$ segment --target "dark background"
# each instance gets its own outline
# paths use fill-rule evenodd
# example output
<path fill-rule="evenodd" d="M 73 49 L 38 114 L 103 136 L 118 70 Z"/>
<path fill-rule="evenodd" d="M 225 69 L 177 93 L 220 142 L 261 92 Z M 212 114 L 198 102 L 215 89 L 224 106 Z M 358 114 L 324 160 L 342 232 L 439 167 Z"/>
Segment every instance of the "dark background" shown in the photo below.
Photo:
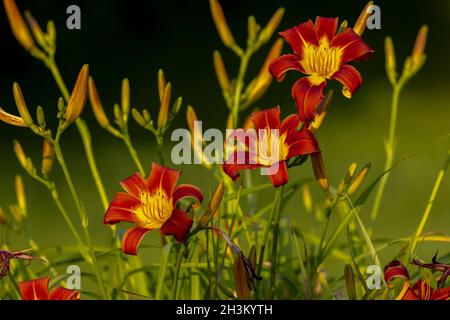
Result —
<path fill-rule="evenodd" d="M 183 96 L 185 104 L 193 104 L 206 127 L 224 127 L 227 113 L 215 76 L 212 64 L 212 50 L 221 49 L 230 75 L 237 74 L 238 60 L 222 45 L 210 16 L 208 1 L 108 1 L 104 0 L 86 1 L 45 1 L 17 0 L 20 10 L 30 10 L 43 27 L 48 19 L 55 20 L 57 31 L 57 60 L 67 84 L 71 87 L 82 64 L 88 63 L 105 106 L 112 118 L 112 104 L 120 101 L 120 81 L 127 76 L 132 84 L 132 104 L 139 109 L 147 107 L 157 116 L 156 76 L 158 68 L 163 68 L 174 87 L 174 94 Z M 384 162 L 384 140 L 387 134 L 391 91 L 384 72 L 384 37 L 393 36 L 400 68 L 405 57 L 410 54 L 418 30 L 422 24 L 429 24 L 428 63 L 405 90 L 401 101 L 398 138 L 399 143 L 398 158 L 422 149 L 450 132 L 449 53 L 450 1 L 376 1 L 382 11 L 382 30 L 366 31 L 364 38 L 377 52 L 371 60 L 357 66 L 365 80 L 365 85 L 350 102 L 338 94 L 331 113 L 319 137 L 333 184 L 337 184 L 352 161 L 373 163 L 372 180 L 380 173 Z M 418 224 L 436 176 L 449 146 L 447 140 L 428 149 L 396 170 L 389 183 L 376 231 L 378 237 L 408 237 Z M 15 113 L 11 90 L 13 81 L 19 81 L 31 110 L 39 104 L 43 105 L 48 119 L 54 114 L 59 93 L 50 74 L 41 63 L 29 56 L 17 43 L 13 37 L 3 9 L 0 9 L 0 106 Z M 223 0 L 222 4 L 229 23 L 239 43 L 244 44 L 247 31 L 247 17 L 252 13 L 263 26 L 278 7 L 285 6 L 286 12 L 280 31 L 317 16 L 339 16 L 353 24 L 364 6 L 365 1 L 249 1 Z M 119 190 L 118 181 L 132 174 L 135 169 L 122 144 L 99 128 L 88 106 L 83 116 L 87 119 L 94 136 L 94 146 L 109 195 Z M 41 147 L 40 140 L 25 129 L 14 128 L 0 124 L 0 206 L 6 207 L 14 201 L 13 179 L 16 174 L 23 173 L 12 153 L 12 139 L 17 138 L 23 143 L 28 154 L 38 161 Z M 98 237 L 107 232 L 101 225 L 102 211 L 87 167 L 76 130 L 72 129 L 64 136 L 64 148 L 77 184 L 88 204 L 93 228 L 98 228 Z M 45 189 L 26 178 L 30 207 L 30 219 L 36 238 L 44 244 L 53 244 L 55 238 L 65 232 Z M 264 98 L 256 106 L 265 109 L 280 104 L 287 110 L 295 111 L 288 90 L 299 74 L 290 74 L 282 84 L 274 83 Z M 427 230 L 448 232 L 450 227 L 448 216 L 450 192 L 449 184 L 445 181 Z M 153 137 L 133 124 L 132 134 L 145 165 L 156 159 Z M 82 31 L 69 31 L 66 27 L 66 7 L 72 4 L 80 5 L 82 12 Z M 205 172 L 200 168 L 186 168 L 183 180 L 199 184 L 208 190 L 212 185 L 210 180 L 201 178 Z M 301 217 L 303 227 L 308 228 L 310 219 L 299 212 L 300 194 L 289 207 L 290 215 Z M 268 44 L 251 63 L 250 76 L 256 75 L 268 49 Z M 294 172 L 293 176 L 312 176 L 308 165 Z M 174 127 L 185 127 L 184 108 Z M 59 171 L 55 171 L 55 179 L 64 187 Z M 317 199 L 323 198 L 316 189 Z"/>

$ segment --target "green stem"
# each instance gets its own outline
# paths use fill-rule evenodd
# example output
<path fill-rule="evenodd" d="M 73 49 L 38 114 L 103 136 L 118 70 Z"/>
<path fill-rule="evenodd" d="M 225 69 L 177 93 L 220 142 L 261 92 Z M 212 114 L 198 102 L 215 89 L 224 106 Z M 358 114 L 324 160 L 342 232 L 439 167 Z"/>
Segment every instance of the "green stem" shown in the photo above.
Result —
<path fill-rule="evenodd" d="M 401 80 L 396 84 L 394 85 L 394 89 L 392 98 L 391 113 L 389 132 L 388 139 L 386 143 L 386 159 L 383 171 L 387 171 L 391 168 L 393 164 L 395 151 L 397 119 L 398 115 L 399 98 L 403 85 L 403 81 Z M 386 173 L 381 180 L 377 190 L 371 214 L 371 218 L 372 222 L 375 222 L 378 216 L 382 199 L 384 194 L 385 188 L 388 180 L 390 176 L 390 173 Z"/>
<path fill-rule="evenodd" d="M 130 155 L 135 163 L 139 171 L 142 176 L 145 176 L 145 172 L 142 164 L 139 158 L 136 150 L 133 145 L 129 136 L 128 133 L 125 133 L 123 137 L 123 140 L 126 145 Z"/>
<path fill-rule="evenodd" d="M 272 299 L 274 298 L 276 289 L 276 275 L 278 251 L 279 226 L 281 218 L 281 201 L 279 200 L 276 205 L 275 212 L 273 231 L 272 251 L 271 258 L 270 286 L 271 290 L 270 294 Z M 285 190 L 285 186 L 281 186 L 277 191 L 279 199 L 282 199 Z"/>
<path fill-rule="evenodd" d="M 409 257 L 413 256 L 417 246 L 417 242 L 423 233 L 426 225 L 429 219 L 433 206 L 442 183 L 447 170 L 450 164 L 450 151 L 449 149 L 447 158 L 441 170 L 438 175 L 436 180 L 429 200 L 418 227 L 414 235 L 411 240 Z"/>
<path fill-rule="evenodd" d="M 104 185 L 101 178 L 95 158 L 92 146 L 89 139 L 87 139 L 86 133 L 89 133 L 88 127 L 84 124 L 84 126 L 81 119 L 77 119 L 76 124 L 77 128 L 80 133 L 85 151 L 89 167 L 101 199 L 105 211 L 108 207 L 108 203 L 109 204 Z M 51 56 L 44 60 L 43 61 L 44 63 L 50 71 L 53 76 L 58 87 L 66 103 L 68 103 L 70 99 L 70 94 L 58 68 L 53 56 Z"/>
<path fill-rule="evenodd" d="M 241 57 L 241 61 L 238 76 L 236 80 L 236 87 L 233 102 L 232 112 L 235 126 L 237 126 L 239 122 L 239 116 L 241 97 L 244 85 L 245 76 L 248 66 L 252 51 L 251 50 L 247 50 L 245 54 Z"/>
<path fill-rule="evenodd" d="M 184 245 L 182 244 L 178 250 L 177 261 L 176 260 L 175 273 L 173 282 L 172 295 L 172 300 L 176 300 L 177 299 L 177 295 L 179 279 L 181 268 L 183 257 L 185 249 Z"/>
<path fill-rule="evenodd" d="M 65 178 L 67 184 L 70 190 L 73 200 L 74 201 L 82 223 L 86 240 L 90 253 L 93 265 L 96 275 L 100 289 L 102 297 L 106 300 L 108 297 L 101 274 L 100 267 L 98 263 L 93 245 L 87 226 L 84 222 L 87 218 L 83 208 L 69 171 L 63 155 L 61 149 L 58 138 L 54 142 L 54 149 L 56 157 L 63 171 Z"/>

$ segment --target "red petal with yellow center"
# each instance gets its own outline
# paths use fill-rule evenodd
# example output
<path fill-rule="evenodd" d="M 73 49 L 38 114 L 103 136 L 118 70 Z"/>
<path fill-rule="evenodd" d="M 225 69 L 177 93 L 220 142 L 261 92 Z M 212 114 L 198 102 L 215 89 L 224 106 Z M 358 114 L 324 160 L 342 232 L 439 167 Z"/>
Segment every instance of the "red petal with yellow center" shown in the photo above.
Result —
<path fill-rule="evenodd" d="M 313 85 L 309 82 L 308 78 L 304 78 L 297 81 L 292 88 L 292 95 L 296 103 L 300 120 L 305 123 L 308 123 L 314 120 L 318 106 L 323 98 L 323 92 L 326 86 L 326 82 L 325 81 L 319 85 Z"/>
<path fill-rule="evenodd" d="M 172 215 L 167 221 L 161 228 L 160 230 L 163 234 L 168 235 L 174 236 L 176 240 L 180 243 L 184 242 L 185 237 L 190 230 L 193 223 L 193 220 L 183 211 L 175 209 L 172 214 Z"/>
<path fill-rule="evenodd" d="M 335 35 L 337 31 L 338 25 L 338 18 L 331 18 L 317 17 L 315 21 L 315 25 L 314 25 L 317 36 L 317 37 L 320 41 L 323 37 L 326 37 L 329 42 L 332 40 Z"/>
<path fill-rule="evenodd" d="M 284 119 L 282 123 L 281 122 L 280 136 L 286 135 L 288 138 L 292 133 L 296 132 L 300 124 L 300 121 L 297 115 L 293 114 L 295 115 L 291 115 Z"/>
<path fill-rule="evenodd" d="M 320 149 L 318 143 L 313 134 L 309 129 L 304 128 L 301 131 L 295 132 L 288 136 L 285 142 L 288 146 L 289 149 L 288 158 L 292 158 L 297 156 L 306 155 L 312 154 L 320 152 Z"/>
<path fill-rule="evenodd" d="M 155 163 L 152 163 L 151 168 L 151 172 L 147 182 L 148 186 L 149 193 L 156 192 L 162 189 L 168 197 L 171 197 L 181 173 L 182 172 L 165 167 Z"/>
<path fill-rule="evenodd" d="M 19 290 L 23 301 L 24 300 L 49 300 L 49 294 L 48 289 L 50 277 L 41 278 L 21 283 L 19 283 Z"/>
<path fill-rule="evenodd" d="M 276 108 L 269 109 L 264 111 L 254 112 L 251 117 L 251 118 L 257 129 L 280 129 L 280 107 L 276 107 Z"/>
<path fill-rule="evenodd" d="M 128 192 L 129 194 L 138 199 L 140 199 L 140 196 L 142 192 L 147 192 L 147 185 L 145 179 L 138 173 L 137 173 L 132 176 L 126 179 L 120 183 L 124 190 Z"/>
<path fill-rule="evenodd" d="M 319 44 L 313 22 L 310 20 L 306 22 L 282 32 L 280 34 L 290 45 L 295 54 L 299 57 L 300 61 L 302 59 L 303 55 L 304 46 L 311 45 L 318 46 Z"/>
<path fill-rule="evenodd" d="M 287 165 L 285 161 L 282 161 L 278 163 L 273 165 L 272 167 L 278 167 L 277 170 L 276 174 L 270 175 L 269 174 L 269 179 L 276 189 L 277 188 L 288 183 L 288 172 Z M 272 171 L 272 168 L 267 169 Z"/>
<path fill-rule="evenodd" d="M 132 209 L 137 207 L 141 205 L 140 201 L 134 197 L 128 194 L 124 193 L 117 193 L 111 202 L 107 211 L 104 218 L 104 223 L 111 225 L 116 224 L 120 222 L 134 222 L 133 216 L 131 212 Z"/>
<path fill-rule="evenodd" d="M 355 94 L 362 84 L 363 80 L 359 72 L 353 66 L 349 65 L 343 65 L 331 78 L 340 82 L 344 87 L 342 91 L 345 97 L 350 98 Z"/>
<path fill-rule="evenodd" d="M 286 72 L 293 70 L 298 71 L 304 73 L 304 71 L 300 64 L 300 60 L 298 56 L 293 54 L 287 54 L 279 57 L 273 60 L 269 66 L 269 71 L 274 78 L 278 81 L 282 81 L 285 77 Z"/>
<path fill-rule="evenodd" d="M 248 152 L 238 151 L 233 154 L 222 166 L 224 172 L 235 182 L 240 176 L 239 172 L 243 170 L 250 169 L 256 169 L 261 167 L 261 165 L 257 164 L 254 159 L 256 159 L 256 155 L 252 157 Z M 240 160 L 238 163 L 238 159 Z M 253 161 L 249 160 L 253 159 Z"/>
<path fill-rule="evenodd" d="M 79 292 L 75 290 L 71 290 L 60 287 L 58 287 L 51 291 L 49 300 L 80 300 L 80 294 Z"/>
<path fill-rule="evenodd" d="M 352 61 L 363 61 L 367 59 L 374 54 L 374 50 L 367 45 L 363 39 L 350 28 L 346 29 L 346 30 L 335 36 L 330 45 L 331 47 L 340 48 L 342 51 L 341 64 L 345 64 Z"/>
<path fill-rule="evenodd" d="M 184 184 L 185 185 L 180 185 L 176 187 L 173 193 L 173 203 L 175 204 L 179 201 L 185 198 L 192 198 L 196 200 L 199 205 L 203 200 L 204 198 L 202 191 L 199 188 L 192 185 Z"/>
<path fill-rule="evenodd" d="M 145 235 L 152 230 L 137 227 L 128 229 L 124 236 L 122 240 L 122 250 L 125 254 L 132 255 L 137 255 L 137 251 L 140 244 Z"/>

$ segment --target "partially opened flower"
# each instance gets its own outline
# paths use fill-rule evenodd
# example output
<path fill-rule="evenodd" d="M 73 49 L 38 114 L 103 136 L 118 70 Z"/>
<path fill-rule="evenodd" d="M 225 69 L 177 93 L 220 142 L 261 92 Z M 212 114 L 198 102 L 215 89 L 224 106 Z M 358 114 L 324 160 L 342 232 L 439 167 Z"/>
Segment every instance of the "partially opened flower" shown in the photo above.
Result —
<path fill-rule="evenodd" d="M 44 277 L 46 278 L 35 279 L 35 280 L 19 283 L 19 290 L 23 301 L 24 300 L 80 300 L 80 295 L 79 291 L 66 289 L 62 287 L 57 287 L 50 291 L 49 286 L 50 277 Z"/>
<path fill-rule="evenodd" d="M 187 214 L 187 212 L 178 208 L 177 205 L 180 200 L 189 197 L 195 199 L 199 205 L 203 200 L 203 195 L 200 189 L 192 185 L 177 185 L 181 172 L 153 163 L 151 166 L 150 176 L 145 180 L 140 174 L 136 174 L 125 180 L 121 184 L 126 193 L 117 193 L 111 203 L 104 218 L 104 224 L 112 225 L 122 222 L 127 222 L 134 223 L 135 227 L 129 229 L 125 234 L 122 241 L 122 249 L 125 254 L 135 255 L 142 239 L 150 230 L 159 229 L 163 234 L 174 236 L 179 243 L 183 242 L 192 225 L 193 221 Z"/>
<path fill-rule="evenodd" d="M 338 18 L 329 18 L 317 17 L 314 24 L 311 20 L 280 33 L 280 34 L 290 45 L 294 53 L 283 55 L 272 62 L 269 68 L 272 75 L 279 81 L 283 80 L 287 71 L 294 70 L 302 73 L 308 76 L 297 81 L 292 88 L 292 95 L 296 102 L 301 122 L 310 122 L 314 120 L 316 110 L 323 97 L 323 91 L 330 79 L 339 81 L 343 86 L 343 95 L 348 98 L 352 97 L 364 81 L 357 69 L 347 63 L 354 61 L 361 61 L 370 57 L 374 52 L 352 28 L 344 28 L 338 32 Z"/>
<path fill-rule="evenodd" d="M 277 107 L 272 109 L 256 112 L 251 117 L 257 131 L 251 129 L 246 131 L 242 130 L 237 130 L 228 139 L 236 139 L 244 145 L 241 149 L 237 148 L 224 164 L 223 167 L 224 172 L 234 180 L 238 179 L 240 170 L 248 169 L 265 168 L 264 174 L 268 176 L 274 186 L 278 187 L 288 183 L 287 160 L 300 156 L 308 155 L 320 152 L 318 144 L 314 136 L 310 130 L 305 127 L 299 131 L 300 120 L 297 115 L 292 115 L 288 117 L 282 122 L 280 122 L 280 108 Z"/>
<path fill-rule="evenodd" d="M 450 287 L 437 289 L 432 288 L 430 284 L 430 280 L 428 278 L 425 282 L 420 278 L 413 286 L 411 283 L 409 274 L 405 266 L 404 266 L 398 261 L 394 261 L 385 267 L 384 273 L 385 277 L 385 280 L 388 284 L 396 278 L 400 278 L 404 279 L 403 285 L 402 289 L 400 293 L 396 298 L 396 300 L 450 300 Z"/>

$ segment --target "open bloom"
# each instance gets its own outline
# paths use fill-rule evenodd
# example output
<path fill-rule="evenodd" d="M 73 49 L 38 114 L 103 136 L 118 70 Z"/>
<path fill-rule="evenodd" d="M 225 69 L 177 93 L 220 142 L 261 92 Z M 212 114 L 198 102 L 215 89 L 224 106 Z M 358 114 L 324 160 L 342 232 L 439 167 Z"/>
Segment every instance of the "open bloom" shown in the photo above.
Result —
<path fill-rule="evenodd" d="M 35 280 L 19 283 L 19 290 L 23 301 L 24 300 L 80 300 L 80 295 L 79 291 L 66 289 L 62 287 L 58 287 L 50 291 L 49 290 L 49 285 L 50 277 L 44 277 L 46 278 L 35 279 Z"/>
<path fill-rule="evenodd" d="M 406 268 L 398 261 L 394 261 L 385 267 L 384 273 L 385 279 L 387 283 L 391 282 L 394 278 L 403 278 L 404 280 L 403 287 L 401 291 L 396 300 L 450 300 L 450 287 L 437 289 L 432 288 L 429 283 L 429 280 L 425 281 L 419 279 L 413 286 L 411 283 L 409 274 Z"/>
<path fill-rule="evenodd" d="M 296 102 L 301 122 L 309 122 L 313 121 L 318 106 L 323 97 L 323 91 L 327 84 L 327 79 L 338 80 L 343 86 L 343 95 L 348 98 L 352 97 L 361 85 L 363 81 L 359 72 L 348 63 L 352 61 L 361 61 L 370 57 L 374 52 L 352 28 L 345 28 L 338 33 L 338 18 L 329 18 L 317 17 L 314 25 L 311 20 L 280 33 L 283 38 L 290 44 L 294 54 L 286 54 L 274 60 L 269 67 L 270 73 L 279 81 L 283 80 L 287 71 L 296 70 L 308 76 L 297 81 L 292 88 L 292 95 Z"/>
<path fill-rule="evenodd" d="M 122 249 L 125 254 L 136 255 L 141 241 L 148 232 L 154 229 L 159 229 L 163 234 L 174 236 L 178 242 L 183 242 L 192 225 L 193 221 L 185 211 L 177 208 L 178 202 L 182 199 L 189 197 L 193 198 L 200 204 L 203 200 L 203 195 L 200 189 L 191 185 L 177 185 L 181 172 L 167 168 L 154 163 L 151 166 L 151 171 L 148 179 L 144 179 L 140 174 L 136 174 L 120 183 L 127 193 L 117 193 L 111 203 L 104 218 L 104 224 L 112 225 L 122 222 L 127 222 L 134 223 L 135 227 L 129 229 L 125 234 L 122 241 Z"/>
<path fill-rule="evenodd" d="M 251 119 L 257 131 L 257 133 L 252 129 L 245 131 L 241 129 L 234 132 L 227 140 L 236 139 L 244 145 L 242 148 L 237 148 L 224 164 L 223 167 L 224 172 L 234 180 L 238 179 L 240 170 L 249 169 L 264 168 L 263 174 L 267 175 L 275 187 L 282 186 L 288 182 L 287 161 L 292 158 L 316 153 L 320 152 L 318 144 L 312 132 L 306 127 L 298 131 L 300 121 L 297 115 L 292 115 L 288 117 L 280 124 L 280 107 L 267 110 L 256 112 L 252 114 Z"/>

